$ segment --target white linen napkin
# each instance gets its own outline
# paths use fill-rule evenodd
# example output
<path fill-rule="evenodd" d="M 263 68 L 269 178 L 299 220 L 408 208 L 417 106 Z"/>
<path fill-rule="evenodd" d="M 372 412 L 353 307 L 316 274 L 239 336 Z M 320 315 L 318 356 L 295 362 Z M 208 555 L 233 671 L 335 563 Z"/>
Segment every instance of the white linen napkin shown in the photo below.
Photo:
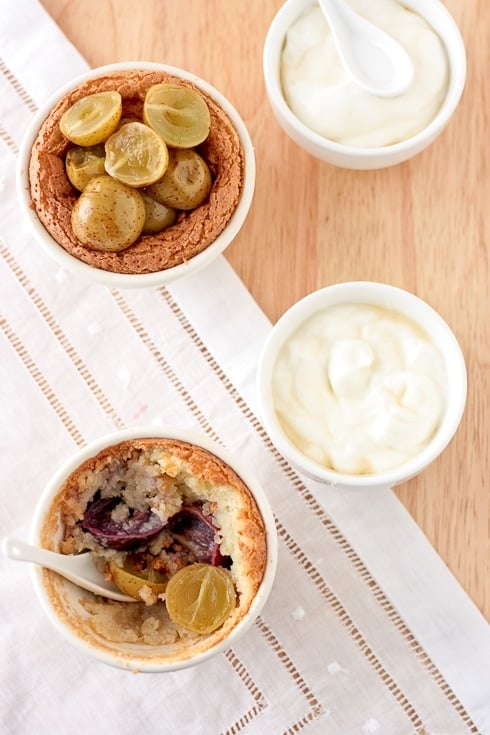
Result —
<path fill-rule="evenodd" d="M 142 424 L 175 424 L 201 432 L 222 443 L 253 468 L 270 497 L 279 533 L 279 567 L 272 594 L 258 622 L 232 649 L 196 668 L 170 674 L 132 675 L 91 660 L 62 640 L 49 624 L 34 595 L 27 566 L 0 558 L 0 730 L 7 735 L 102 732 L 120 735 L 175 733 L 270 735 L 289 733 L 348 735 L 490 735 L 490 628 L 392 492 L 352 493 L 321 487 L 296 474 L 273 448 L 255 411 L 255 364 L 270 325 L 223 256 L 199 275 L 166 289 L 122 292 L 87 283 L 60 269 L 40 250 L 22 223 L 15 195 L 14 172 L 20 139 L 39 102 L 87 66 L 36 0 L 0 0 L 0 245 L 2 404 L 2 504 L 0 535 L 27 536 L 36 499 L 49 477 L 78 447 L 113 429 Z"/>

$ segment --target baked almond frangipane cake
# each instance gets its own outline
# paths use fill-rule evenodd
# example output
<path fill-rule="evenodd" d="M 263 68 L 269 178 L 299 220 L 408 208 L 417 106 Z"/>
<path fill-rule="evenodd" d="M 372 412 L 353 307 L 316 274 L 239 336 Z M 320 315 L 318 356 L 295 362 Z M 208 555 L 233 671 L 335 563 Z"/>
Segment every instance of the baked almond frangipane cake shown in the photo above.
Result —
<path fill-rule="evenodd" d="M 107 642 L 170 647 L 174 658 L 191 656 L 211 647 L 227 636 L 248 611 L 264 575 L 267 553 L 264 523 L 251 492 L 231 467 L 206 449 L 184 441 L 165 438 L 141 438 L 126 440 L 104 449 L 74 470 L 57 493 L 42 528 L 40 539 L 42 545 L 69 554 L 91 552 L 94 562 L 105 576 L 136 602 L 117 602 L 86 594 L 79 599 L 84 613 L 78 617 L 64 607 L 57 574 L 44 570 L 44 583 L 59 614 L 83 636 L 83 628 Z"/>
<path fill-rule="evenodd" d="M 227 112 L 207 93 L 190 81 L 156 69 L 125 69 L 105 73 L 85 81 L 62 97 L 52 108 L 35 137 L 30 154 L 28 179 L 32 207 L 50 236 L 73 257 L 94 268 L 120 274 L 142 274 L 162 271 L 187 262 L 212 244 L 223 231 L 237 208 L 244 185 L 244 154 L 239 135 Z M 189 138 L 189 132 L 197 126 L 198 136 Z M 189 192 L 193 198 L 202 192 L 194 202 L 188 200 Z M 200 134 L 204 116 L 204 132 Z"/>

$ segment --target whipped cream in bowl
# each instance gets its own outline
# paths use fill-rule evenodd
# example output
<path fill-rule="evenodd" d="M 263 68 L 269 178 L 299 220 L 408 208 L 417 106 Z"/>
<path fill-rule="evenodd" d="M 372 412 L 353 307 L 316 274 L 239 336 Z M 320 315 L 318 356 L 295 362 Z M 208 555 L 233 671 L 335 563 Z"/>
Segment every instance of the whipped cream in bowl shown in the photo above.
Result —
<path fill-rule="evenodd" d="M 438 313 L 412 293 L 387 284 L 368 282 L 349 282 L 332 285 L 310 294 L 291 307 L 274 326 L 263 348 L 259 362 L 257 384 L 260 413 L 272 441 L 291 464 L 305 474 L 321 482 L 352 487 L 394 486 L 416 475 L 439 455 L 452 438 L 462 417 L 466 399 L 466 369 L 463 355 L 454 334 Z"/>

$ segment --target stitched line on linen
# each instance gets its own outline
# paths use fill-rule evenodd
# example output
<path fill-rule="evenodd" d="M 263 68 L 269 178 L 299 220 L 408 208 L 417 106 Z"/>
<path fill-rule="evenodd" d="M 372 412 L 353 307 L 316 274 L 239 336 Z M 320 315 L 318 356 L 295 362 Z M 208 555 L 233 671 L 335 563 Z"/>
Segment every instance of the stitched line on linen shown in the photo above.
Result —
<path fill-rule="evenodd" d="M 255 703 L 244 715 L 229 728 L 225 731 L 224 735 L 236 735 L 240 732 L 258 715 L 268 706 L 264 695 L 257 686 L 249 672 L 244 665 L 236 655 L 231 648 L 224 654 L 248 691 L 253 698 Z"/>
<path fill-rule="evenodd" d="M 285 473 L 346 554 L 361 578 L 366 581 L 378 603 L 386 613 L 391 621 L 407 641 L 410 647 L 432 676 L 473 735 L 478 735 L 478 730 L 468 714 L 439 671 L 398 614 L 359 557 L 286 462 L 271 443 L 264 429 L 206 348 L 204 344 L 165 289 L 161 289 L 161 293 L 187 333 L 200 348 L 207 361 L 237 404 L 274 456 Z M 124 427 L 123 423 L 99 388 L 41 299 L 26 287 L 27 281 L 19 269 L 22 279 L 16 274 L 63 347 L 106 413 L 110 416 L 116 427 Z M 11 344 L 77 445 L 85 445 L 84 439 L 51 389 L 43 375 L 6 321 L 2 319 L 1 326 Z M 208 435 L 217 438 L 204 416 L 198 409 L 189 393 L 184 389 L 156 346 L 148 337 L 120 295 L 114 292 L 114 298 L 140 337 L 172 383 L 179 391 Z M 37 106 L 19 81 L 0 57 L 0 71 L 15 90 L 28 109 L 34 114 L 37 110 Z M 0 123 L 0 137 L 14 154 L 19 154 L 17 145 Z M 5 255 L 2 248 L 2 253 L 12 269 L 16 272 Z"/>
<path fill-rule="evenodd" d="M 8 250 L 4 242 L 0 238 L 0 253 L 21 285 L 24 289 L 62 347 L 102 409 L 110 418 L 116 428 L 121 429 L 125 428 L 125 424 L 119 416 L 107 397 L 76 351 L 55 319 L 36 289 L 32 287 L 27 277 Z"/>
<path fill-rule="evenodd" d="M 294 470 L 275 447 L 261 423 L 246 403 L 210 352 L 185 315 L 166 289 L 162 288 L 158 292 L 171 309 L 183 328 L 193 340 L 212 369 L 251 425 L 260 437 L 287 477 L 328 531 L 347 557 L 360 577 L 367 585 L 378 603 L 396 629 L 404 639 L 416 657 L 423 665 L 446 697 L 448 701 L 465 724 L 472 735 L 479 735 L 479 731 L 464 707 L 443 676 L 406 624 L 378 584 L 360 557 L 329 517 L 323 508 L 309 491 Z M 421 720 L 417 728 L 421 728 Z"/>
<path fill-rule="evenodd" d="M 396 629 L 404 639 L 415 656 L 423 665 L 444 694 L 458 715 L 463 721 L 472 735 L 479 735 L 479 731 L 466 710 L 427 653 L 406 624 L 371 574 L 365 564 L 316 500 L 306 488 L 301 480 L 285 459 L 279 454 L 278 461 L 281 467 L 297 489 L 335 540 L 351 562 L 358 575 L 366 583 L 375 599 Z M 267 436 L 264 440 L 275 454 L 277 453 Z M 425 735 L 423 730 L 420 735 Z"/>
<path fill-rule="evenodd" d="M 126 301 L 118 291 L 113 291 L 112 295 L 116 303 L 124 314 L 142 342 L 147 348 L 155 359 L 157 363 L 193 413 L 197 417 L 202 430 L 217 442 L 222 443 L 210 424 L 197 406 L 194 400 L 182 384 L 179 379 L 170 367 L 164 357 Z M 312 710 L 306 714 L 304 718 L 290 728 L 284 735 L 297 732 L 306 724 L 320 714 L 316 711 L 316 707 L 321 707 L 285 652 L 271 633 L 266 638 L 268 643 L 274 642 L 274 649 L 280 660 L 286 667 L 293 679 L 309 702 L 315 702 Z M 263 707 L 255 706 L 244 717 L 229 730 L 224 735 L 231 735 L 240 731 L 252 718 L 259 714 Z M 195 341 L 193 335 L 186 330 L 189 336 Z M 176 314 L 175 309 L 171 306 L 172 313 Z"/>
<path fill-rule="evenodd" d="M 0 325 L 5 335 L 28 371 L 68 432 L 78 447 L 83 447 L 86 443 L 84 438 L 59 400 L 51 388 L 49 384 L 21 341 L 5 319 L 1 317 Z"/>
<path fill-rule="evenodd" d="M 5 129 L 0 122 L 0 138 L 6 145 L 15 156 L 19 155 L 18 154 L 18 147 L 16 143 L 13 139 Z"/>
<path fill-rule="evenodd" d="M 355 643 L 359 647 L 386 687 L 410 719 L 415 728 L 423 728 L 423 721 L 396 682 L 384 668 L 360 633 L 339 601 L 328 588 L 322 577 L 307 558 L 300 547 L 276 518 L 276 526 L 288 549 L 295 559 L 304 569 L 310 579 L 326 600 L 347 630 Z M 159 291 L 186 332 L 198 346 L 206 360 L 217 375 L 232 399 L 238 404 L 242 412 L 247 418 L 276 458 L 279 456 L 257 418 L 243 400 L 207 349 L 199 336 L 192 327 L 178 305 L 173 300 L 164 288 Z M 284 654 L 279 656 L 280 660 L 284 663 L 288 657 Z M 290 730 L 291 733 L 299 730 Z"/>
<path fill-rule="evenodd" d="M 29 110 L 34 114 L 37 110 L 37 106 L 20 82 L 6 64 L 2 57 L 0 57 L 0 71 L 16 92 L 19 97 L 24 103 Z"/>
<path fill-rule="evenodd" d="M 125 424 L 116 412 L 84 364 L 36 290 L 31 286 L 27 277 L 12 257 L 2 240 L 0 240 L 0 252 L 19 282 L 31 298 L 34 304 L 49 326 L 63 348 L 72 361 L 103 409 L 112 419 L 117 428 L 124 428 Z M 2 325 L 6 335 L 42 391 L 78 445 L 85 446 L 85 441 L 72 422 L 45 380 L 11 329 L 2 321 Z M 232 735 L 238 733 L 267 706 L 265 697 L 254 682 L 247 670 L 234 653 L 230 650 L 225 655 L 248 691 L 257 703 L 235 723 L 226 733 Z M 143 331 L 136 318 L 122 298 L 118 299 L 117 294 L 113 294 L 121 309 L 137 332 Z M 158 361 L 168 378 L 170 370 L 160 352 Z M 172 373 L 172 381 L 181 395 L 184 391 L 176 378 Z M 144 339 L 146 346 L 150 348 L 153 354 L 159 350 Z M 213 430 L 207 425 L 208 433 Z"/>
<path fill-rule="evenodd" d="M 313 694 L 290 658 L 268 626 L 260 616 L 255 624 L 258 629 L 281 662 L 306 700 L 310 708 L 306 715 L 300 720 L 293 724 L 283 735 L 291 735 L 300 731 L 301 729 L 324 713 L 324 708 Z"/>
<path fill-rule="evenodd" d="M 307 490 L 294 471 L 277 451 L 260 423 L 223 372 L 176 304 L 165 289 L 161 289 L 161 293 L 187 333 L 200 348 L 207 361 L 275 458 L 286 475 L 346 554 L 362 579 L 366 581 L 378 603 L 401 634 L 405 638 L 413 652 L 424 665 L 456 711 L 468 727 L 472 735 L 478 735 L 478 730 L 462 705 L 426 652 L 415 638 L 356 553 L 325 513 L 323 509 Z M 59 401 L 15 334 L 8 328 L 7 336 L 25 365 L 77 444 L 84 445 L 83 439 Z M 178 386 L 178 380 L 170 369 L 156 346 L 145 334 L 137 320 L 133 324 L 128 307 L 119 305 L 121 309 L 173 384 Z M 36 105 L 16 78 L 0 57 L 0 70 L 32 113 L 36 111 Z M 216 438 L 212 429 L 195 405 L 191 395 L 180 386 L 180 392 L 192 409 L 201 425 L 206 426 L 206 433 Z M 0 137 L 15 155 L 19 152 L 16 144 L 0 124 Z M 4 332 L 6 323 L 2 321 Z"/>
<path fill-rule="evenodd" d="M 144 345 L 149 351 L 166 377 L 184 401 L 204 432 L 211 438 L 219 443 L 219 438 L 210 424 L 197 405 L 189 391 L 185 388 L 177 375 L 170 366 L 164 356 L 149 335 L 137 317 L 119 291 L 114 290 L 111 293 L 116 303 Z"/>
<path fill-rule="evenodd" d="M 335 613 L 349 634 L 392 695 L 400 705 L 416 728 L 423 728 L 423 722 L 408 698 L 381 663 L 367 641 L 337 597 L 328 586 L 321 574 L 299 546 L 289 534 L 285 527 L 276 519 L 276 525 L 279 535 L 286 545 L 330 607 Z"/>

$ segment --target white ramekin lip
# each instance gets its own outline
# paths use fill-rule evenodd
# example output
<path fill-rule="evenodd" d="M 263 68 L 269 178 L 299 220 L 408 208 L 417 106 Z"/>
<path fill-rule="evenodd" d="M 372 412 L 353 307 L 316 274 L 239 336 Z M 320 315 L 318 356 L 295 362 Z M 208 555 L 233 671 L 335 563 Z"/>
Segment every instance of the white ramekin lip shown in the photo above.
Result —
<path fill-rule="evenodd" d="M 263 53 L 263 72 L 267 94 L 273 111 L 280 125 L 294 141 L 312 155 L 340 167 L 359 169 L 375 169 L 398 164 L 410 158 L 423 150 L 442 132 L 457 108 L 464 89 L 466 77 L 466 55 L 464 43 L 459 29 L 451 14 L 439 0 L 406 0 L 404 4 L 424 16 L 440 35 L 447 51 L 450 67 L 450 80 L 447 95 L 438 113 L 426 128 L 410 138 L 389 146 L 373 148 L 358 148 L 327 139 L 312 130 L 299 120 L 289 107 L 283 95 L 280 78 L 280 58 L 287 30 L 316 0 L 286 0 L 273 19 L 266 36 Z"/>
<path fill-rule="evenodd" d="M 46 485 L 36 506 L 31 524 L 30 543 L 39 544 L 41 530 L 53 500 L 65 480 L 85 460 L 95 455 L 104 448 L 129 439 L 146 438 L 168 438 L 187 442 L 206 449 L 231 466 L 249 489 L 254 498 L 263 519 L 266 531 L 267 555 L 264 577 L 248 611 L 226 638 L 211 648 L 195 655 L 191 658 L 166 662 L 156 654 L 154 661 L 149 654 L 141 657 L 124 655 L 125 644 L 121 644 L 121 650 L 110 651 L 105 647 L 96 647 L 96 635 L 91 643 L 79 634 L 60 617 L 46 590 L 40 567 L 32 566 L 32 578 L 35 591 L 42 608 L 53 626 L 61 636 L 79 650 L 111 666 L 137 672 L 155 673 L 173 671 L 197 665 L 224 651 L 245 634 L 262 610 L 267 601 L 273 585 L 277 566 L 278 547 L 275 520 L 267 495 L 253 473 L 229 451 L 209 438 L 194 431 L 170 426 L 143 426 L 116 431 L 102 436 L 77 451 L 58 468 Z M 68 596 L 72 587 L 80 594 L 80 590 L 66 580 L 63 592 Z"/>
<path fill-rule="evenodd" d="M 465 361 L 459 344 L 453 332 L 438 312 L 413 293 L 389 284 L 370 281 L 353 281 L 338 283 L 322 288 L 309 294 L 297 302 L 284 313 L 273 327 L 264 344 L 259 359 L 257 373 L 257 394 L 260 414 L 269 437 L 286 459 L 303 474 L 319 482 L 346 488 L 392 487 L 417 475 L 440 454 L 451 440 L 461 420 L 466 403 L 467 381 Z M 421 325 L 439 349 L 445 361 L 449 384 L 447 409 L 440 427 L 431 441 L 420 454 L 402 465 L 391 470 L 370 475 L 350 475 L 330 470 L 321 466 L 301 453 L 285 433 L 277 417 L 273 404 L 271 384 L 275 361 L 282 346 L 288 338 L 307 318 L 321 310 L 340 303 L 366 303 L 375 304 L 404 314 Z"/>
<path fill-rule="evenodd" d="M 246 125 L 236 109 L 225 96 L 209 83 L 192 73 L 177 67 L 155 62 L 129 61 L 110 64 L 91 69 L 75 77 L 61 87 L 43 103 L 32 119 L 26 130 L 20 145 L 16 175 L 17 197 L 24 216 L 35 238 L 47 253 L 59 266 L 84 278 L 112 288 L 149 288 L 162 286 L 196 273 L 216 259 L 229 246 L 240 230 L 245 221 L 252 203 L 255 186 L 256 169 L 254 147 Z M 157 272 L 141 274 L 120 274 L 93 267 L 77 259 L 61 247 L 50 235 L 42 224 L 31 205 L 28 171 L 31 149 L 40 127 L 57 101 L 70 91 L 84 82 L 102 75 L 120 71 L 139 70 L 161 71 L 192 82 L 210 96 L 228 115 L 238 133 L 244 154 L 244 177 L 241 195 L 237 206 L 225 228 L 209 246 L 185 263 Z"/>

